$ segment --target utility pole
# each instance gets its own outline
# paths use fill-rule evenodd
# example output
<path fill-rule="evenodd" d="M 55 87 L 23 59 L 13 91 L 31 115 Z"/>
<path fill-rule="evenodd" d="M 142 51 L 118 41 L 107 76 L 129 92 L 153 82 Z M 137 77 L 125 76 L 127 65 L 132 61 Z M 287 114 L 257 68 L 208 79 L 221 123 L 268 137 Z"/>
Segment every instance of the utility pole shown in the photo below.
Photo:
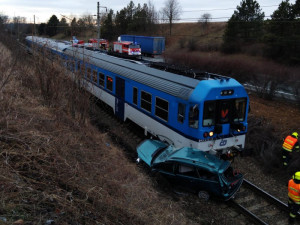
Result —
<path fill-rule="evenodd" d="M 33 34 L 36 35 L 35 28 L 35 14 L 34 16 L 34 21 Z"/>
<path fill-rule="evenodd" d="M 100 28 L 101 30 L 100 25 L 100 4 L 101 3 L 97 2 L 97 25 L 98 33 L 97 38 L 100 39 L 100 35 L 101 31 Z"/>
<path fill-rule="evenodd" d="M 107 13 L 107 7 L 103 6 L 100 6 L 100 4 L 101 3 L 97 2 L 97 28 L 98 32 L 97 39 L 100 39 L 101 30 L 100 17 L 100 8 L 105 8 Z"/>

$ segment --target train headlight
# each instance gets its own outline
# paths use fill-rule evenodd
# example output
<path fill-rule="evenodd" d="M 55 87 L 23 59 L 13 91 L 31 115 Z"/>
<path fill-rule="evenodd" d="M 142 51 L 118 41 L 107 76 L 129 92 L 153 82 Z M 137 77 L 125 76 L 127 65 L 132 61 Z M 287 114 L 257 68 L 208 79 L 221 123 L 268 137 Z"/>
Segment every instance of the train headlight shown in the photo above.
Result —
<path fill-rule="evenodd" d="M 203 136 L 204 138 L 211 137 L 214 135 L 214 132 L 212 131 L 208 132 L 203 133 Z"/>

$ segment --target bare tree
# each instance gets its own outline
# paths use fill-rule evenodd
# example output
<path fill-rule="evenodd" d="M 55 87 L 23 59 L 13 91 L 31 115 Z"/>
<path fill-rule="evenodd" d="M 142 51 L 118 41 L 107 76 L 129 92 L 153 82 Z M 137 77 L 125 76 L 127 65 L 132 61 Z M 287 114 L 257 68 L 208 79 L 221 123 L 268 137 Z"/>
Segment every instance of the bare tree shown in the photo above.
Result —
<path fill-rule="evenodd" d="M 163 17 L 163 19 L 167 19 L 169 23 L 170 32 L 170 36 L 172 32 L 172 26 L 174 21 L 179 19 L 182 12 L 182 9 L 178 0 L 166 0 L 165 3 L 165 5 L 161 12 Z"/>
<path fill-rule="evenodd" d="M 204 27 L 207 27 L 209 20 L 213 19 L 212 18 L 211 14 L 207 13 L 204 13 L 201 17 L 198 22 L 203 24 Z"/>
<path fill-rule="evenodd" d="M 83 14 L 82 17 L 81 17 L 84 22 L 86 26 L 90 28 L 93 27 L 94 21 L 93 15 L 91 15 L 87 13 L 85 14 Z"/>

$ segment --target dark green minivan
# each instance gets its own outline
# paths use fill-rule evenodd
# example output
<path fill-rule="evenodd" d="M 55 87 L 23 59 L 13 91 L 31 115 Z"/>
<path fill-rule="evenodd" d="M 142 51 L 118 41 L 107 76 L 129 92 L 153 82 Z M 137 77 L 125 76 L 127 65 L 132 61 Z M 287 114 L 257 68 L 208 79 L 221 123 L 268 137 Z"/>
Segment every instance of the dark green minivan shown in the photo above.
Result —
<path fill-rule="evenodd" d="M 153 172 L 158 172 L 168 179 L 170 182 L 176 186 L 191 192 L 197 193 L 200 198 L 208 199 L 210 195 L 225 200 L 225 201 L 231 199 L 239 189 L 243 181 L 243 175 L 232 168 L 230 162 L 222 160 L 215 156 L 196 149 L 186 147 L 178 149 L 174 149 L 174 147 L 157 140 L 146 140 L 137 147 L 138 161 L 142 160 L 150 167 Z"/>

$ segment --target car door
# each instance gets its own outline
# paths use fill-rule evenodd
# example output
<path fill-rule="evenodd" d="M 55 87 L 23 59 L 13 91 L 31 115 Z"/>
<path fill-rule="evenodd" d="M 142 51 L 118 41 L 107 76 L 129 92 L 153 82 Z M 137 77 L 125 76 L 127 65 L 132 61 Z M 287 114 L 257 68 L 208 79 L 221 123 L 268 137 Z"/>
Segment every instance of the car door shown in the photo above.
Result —
<path fill-rule="evenodd" d="M 175 168 L 176 178 L 176 182 L 178 185 L 179 186 L 183 188 L 193 192 L 198 191 L 197 184 L 198 184 L 199 176 L 197 171 L 195 167 L 192 165 L 187 164 L 183 163 L 178 163 Z"/>
<path fill-rule="evenodd" d="M 162 175 L 168 180 L 172 183 L 174 183 L 176 177 L 174 171 L 174 163 L 172 162 L 162 162 L 164 163 L 160 163 L 154 166 L 153 170 L 158 172 Z"/>
<path fill-rule="evenodd" d="M 195 185 L 199 190 L 203 190 L 207 191 L 216 195 L 220 195 L 221 194 L 221 190 L 220 183 L 218 175 L 213 173 L 209 171 L 205 168 L 198 167 L 197 169 L 198 175 L 199 173 L 199 178 L 195 184 Z"/>

